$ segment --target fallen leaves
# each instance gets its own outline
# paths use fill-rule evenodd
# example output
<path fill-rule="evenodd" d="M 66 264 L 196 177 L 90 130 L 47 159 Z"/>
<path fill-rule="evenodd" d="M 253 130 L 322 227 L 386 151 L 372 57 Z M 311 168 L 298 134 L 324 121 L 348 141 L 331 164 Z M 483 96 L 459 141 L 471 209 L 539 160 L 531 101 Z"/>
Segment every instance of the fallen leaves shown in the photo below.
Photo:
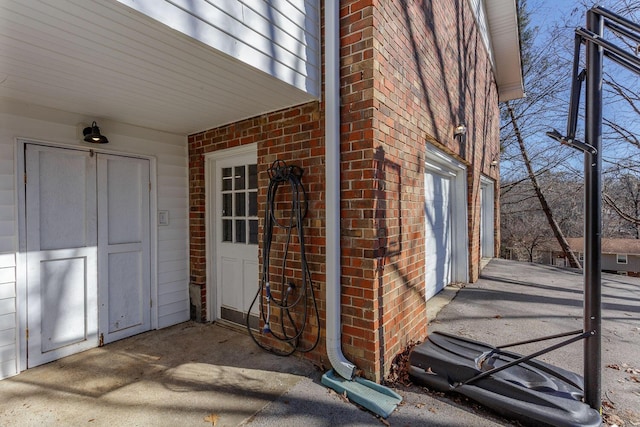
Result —
<path fill-rule="evenodd" d="M 624 363 L 622 365 L 614 364 L 610 364 L 606 366 L 607 368 L 626 372 L 624 373 L 630 374 L 629 379 L 633 382 L 640 383 L 640 369 L 630 367 L 628 364 Z M 623 382 L 625 381 L 618 380 L 618 382 Z"/>
<path fill-rule="evenodd" d="M 206 417 L 204 419 L 205 422 L 209 422 L 213 425 L 211 426 L 215 426 L 219 419 L 219 417 L 217 414 L 211 413 L 213 414 L 210 414 Z"/>
<path fill-rule="evenodd" d="M 409 357 L 411 350 L 419 343 L 417 342 L 411 341 L 404 350 L 393 359 L 389 374 L 385 380 L 387 384 L 394 385 L 400 384 L 407 387 L 412 384 L 409 374 L 409 364 L 410 366 Z"/>
<path fill-rule="evenodd" d="M 636 375 L 640 374 L 640 369 L 633 368 L 629 367 L 628 366 L 625 370 L 625 372 L 631 374 Z"/>
<path fill-rule="evenodd" d="M 379 419 L 381 423 L 385 425 L 386 426 L 390 426 L 390 423 L 385 419 L 380 417 Z"/>
<path fill-rule="evenodd" d="M 614 426 L 622 426 L 624 425 L 624 421 L 618 416 L 614 414 L 609 414 L 605 413 L 602 417 L 603 422 L 605 425 L 613 427 Z"/>

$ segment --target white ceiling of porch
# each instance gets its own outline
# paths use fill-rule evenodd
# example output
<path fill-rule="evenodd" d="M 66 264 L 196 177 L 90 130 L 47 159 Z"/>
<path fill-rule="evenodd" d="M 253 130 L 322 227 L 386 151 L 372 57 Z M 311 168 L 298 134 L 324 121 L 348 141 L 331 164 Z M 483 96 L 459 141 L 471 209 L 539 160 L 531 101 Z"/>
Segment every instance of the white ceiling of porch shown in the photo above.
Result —
<path fill-rule="evenodd" d="M 0 95 L 5 103 L 15 99 L 21 102 L 81 114 L 98 121 L 106 119 L 164 131 L 186 135 L 277 109 L 311 100 L 310 95 L 246 65 L 122 5 L 112 0 L 0 0 Z"/>

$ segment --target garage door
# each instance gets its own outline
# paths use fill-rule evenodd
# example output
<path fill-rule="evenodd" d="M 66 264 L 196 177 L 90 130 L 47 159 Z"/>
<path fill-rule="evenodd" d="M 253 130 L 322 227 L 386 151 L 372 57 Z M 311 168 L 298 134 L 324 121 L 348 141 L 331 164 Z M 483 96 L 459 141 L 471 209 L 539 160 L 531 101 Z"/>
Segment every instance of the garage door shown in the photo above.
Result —
<path fill-rule="evenodd" d="M 428 300 L 453 282 L 466 282 L 468 278 L 468 253 L 466 167 L 455 159 L 432 146 L 428 145 L 425 160 L 424 188 L 425 194 L 424 218 L 425 224 L 425 296 Z"/>
<path fill-rule="evenodd" d="M 27 306 L 28 347 L 27 367 L 32 367 L 114 340 L 150 329 L 149 186 L 149 160 L 99 154 L 93 152 L 26 144 L 25 149 L 26 176 Z"/>
<path fill-rule="evenodd" d="M 428 171 L 425 176 L 425 290 L 427 299 L 435 295 L 451 282 L 452 244 L 451 211 L 451 177 L 436 172 Z"/>
<path fill-rule="evenodd" d="M 483 176 L 481 177 L 480 200 L 480 254 L 481 258 L 494 258 L 494 181 L 493 181 Z"/>

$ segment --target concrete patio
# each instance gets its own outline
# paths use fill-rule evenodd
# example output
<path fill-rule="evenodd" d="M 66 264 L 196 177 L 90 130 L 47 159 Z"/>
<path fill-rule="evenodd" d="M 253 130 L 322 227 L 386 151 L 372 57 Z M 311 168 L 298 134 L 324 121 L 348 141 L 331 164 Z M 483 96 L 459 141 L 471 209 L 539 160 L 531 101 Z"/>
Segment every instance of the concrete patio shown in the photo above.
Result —
<path fill-rule="evenodd" d="M 244 332 L 220 325 L 188 322 L 167 329 L 150 332 L 81 353 L 32 369 L 0 382 L 0 426 L 60 426 L 79 425 L 102 426 L 284 426 L 381 425 L 381 420 L 318 383 L 323 371 L 296 357 L 282 358 L 261 351 Z M 451 286 L 429 302 L 430 331 L 440 330 L 498 345 L 582 327 L 582 278 L 580 273 L 553 267 L 513 262 L 495 259 L 486 267 L 477 283 L 463 287 Z M 603 398 L 606 422 L 630 427 L 640 423 L 640 385 L 638 381 L 640 345 L 640 279 L 603 274 Z M 512 426 L 510 422 L 461 397 L 434 393 L 417 386 L 397 386 L 393 389 L 404 397 L 404 401 L 385 423 L 403 426 Z M 582 374 L 582 344 L 572 344 L 540 358 L 553 364 Z M 514 349 L 521 353 L 541 348 L 540 344 Z"/>

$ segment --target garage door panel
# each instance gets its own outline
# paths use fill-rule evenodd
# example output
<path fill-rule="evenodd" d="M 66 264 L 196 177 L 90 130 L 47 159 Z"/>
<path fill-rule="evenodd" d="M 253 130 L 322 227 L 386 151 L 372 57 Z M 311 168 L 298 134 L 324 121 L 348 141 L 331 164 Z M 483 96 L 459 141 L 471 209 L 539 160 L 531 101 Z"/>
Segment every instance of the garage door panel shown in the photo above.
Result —
<path fill-rule="evenodd" d="M 425 175 L 425 292 L 427 299 L 441 291 L 451 280 L 451 211 L 450 207 L 451 193 L 451 178 L 428 170 Z"/>

